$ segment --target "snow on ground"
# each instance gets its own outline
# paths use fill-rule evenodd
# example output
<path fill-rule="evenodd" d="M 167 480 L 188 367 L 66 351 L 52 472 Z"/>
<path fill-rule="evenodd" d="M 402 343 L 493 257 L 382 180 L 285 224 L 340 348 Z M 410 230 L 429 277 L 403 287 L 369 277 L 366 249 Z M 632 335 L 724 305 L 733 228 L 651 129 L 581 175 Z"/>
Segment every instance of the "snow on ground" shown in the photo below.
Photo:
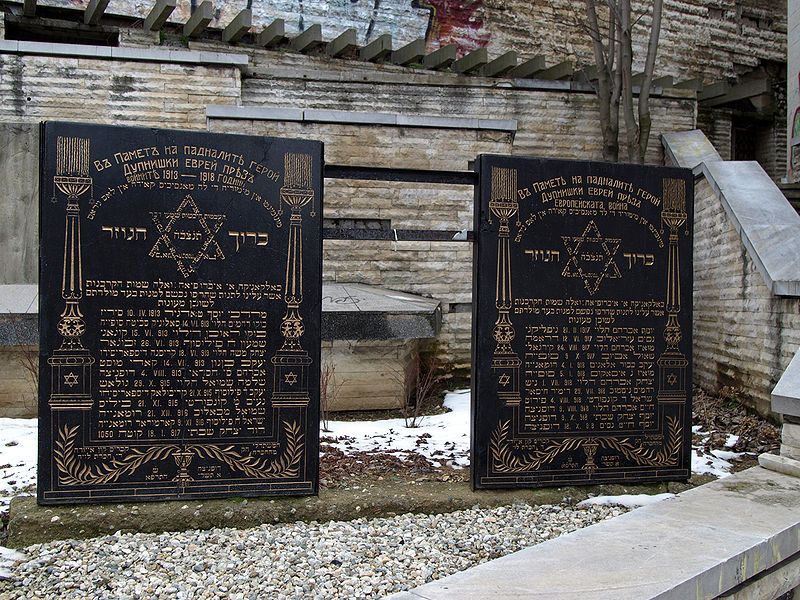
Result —
<path fill-rule="evenodd" d="M 443 405 L 451 412 L 423 417 L 418 427 L 407 428 L 403 419 L 389 419 L 374 421 L 329 421 L 329 431 L 321 434 L 324 438 L 336 440 L 331 445 L 345 451 L 388 452 L 402 454 L 414 451 L 428 458 L 435 463 L 461 467 L 469 466 L 470 426 L 470 390 L 461 390 L 453 392 L 447 392 Z"/>
<path fill-rule="evenodd" d="M 711 453 L 706 453 L 703 449 L 707 441 L 713 432 L 707 432 L 703 431 L 701 426 L 693 426 L 691 431 L 695 434 L 701 436 L 701 444 L 692 446 L 692 472 L 695 474 L 708 474 L 720 478 L 730 476 L 733 465 L 728 461 L 739 458 L 746 454 L 723 450 L 712 450 Z M 733 447 L 738 441 L 738 436 L 733 435 L 729 435 L 725 444 L 726 447 Z"/>
<path fill-rule="evenodd" d="M 22 419 L 0 418 L 0 511 L 7 509 L 11 497 L 23 491 L 30 491 L 30 487 L 36 483 L 37 439 L 37 419 Z"/>
<path fill-rule="evenodd" d="M 618 505 L 630 508 L 634 508 L 656 503 L 676 496 L 670 492 L 652 495 L 646 494 L 632 494 L 612 496 L 597 496 L 589 498 L 578 503 L 577 507 L 584 507 L 592 505 Z"/>
<path fill-rule="evenodd" d="M 17 561 L 27 558 L 25 555 L 12 549 L 6 548 L 0 545 L 0 579 L 12 578 L 12 574 L 9 569 Z"/>

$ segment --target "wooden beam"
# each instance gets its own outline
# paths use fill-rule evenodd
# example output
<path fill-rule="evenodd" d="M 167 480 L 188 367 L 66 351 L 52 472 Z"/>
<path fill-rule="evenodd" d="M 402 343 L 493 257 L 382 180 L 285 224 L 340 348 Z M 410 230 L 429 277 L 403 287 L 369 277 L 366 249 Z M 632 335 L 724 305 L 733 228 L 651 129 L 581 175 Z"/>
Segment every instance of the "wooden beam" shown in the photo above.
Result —
<path fill-rule="evenodd" d="M 760 103 L 760 95 L 771 93 L 771 85 L 768 79 L 762 78 L 743 82 L 730 88 L 726 93 L 713 97 L 701 97 L 702 95 L 698 95 L 698 99 L 704 107 L 714 107 L 746 99 L 757 99 L 756 101 Z M 706 92 L 704 88 L 703 94 Z"/>
<path fill-rule="evenodd" d="M 234 43 L 238 41 L 249 31 L 252 26 L 252 9 L 242 9 L 225 28 L 222 33 L 222 38 L 223 42 Z"/>
<path fill-rule="evenodd" d="M 565 61 L 543 70 L 536 74 L 536 79 L 557 80 L 567 79 L 573 76 L 573 66 L 571 61 Z"/>
<path fill-rule="evenodd" d="M 332 57 L 338 57 L 350 53 L 358 47 L 357 42 L 357 33 L 355 28 L 349 28 L 343 32 L 333 40 L 328 43 L 326 47 L 326 54 Z"/>
<path fill-rule="evenodd" d="M 367 45 L 361 48 L 359 55 L 360 59 L 371 62 L 380 62 L 390 56 L 392 51 L 392 35 L 387 33 L 380 36 Z"/>
<path fill-rule="evenodd" d="M 187 37 L 196 37 L 202 33 L 213 18 L 213 5 L 211 0 L 204 0 L 195 10 L 183 27 L 183 34 Z"/>
<path fill-rule="evenodd" d="M 160 31 L 164 24 L 175 9 L 177 5 L 177 0 L 157 0 L 156 4 L 152 8 L 145 19 L 144 24 L 144 28 L 148 31 Z"/>
<path fill-rule="evenodd" d="M 702 79 L 698 78 L 694 78 L 676 83 L 673 87 L 680 89 L 689 89 L 697 91 L 701 90 L 703 88 L 703 84 Z"/>
<path fill-rule="evenodd" d="M 509 51 L 492 60 L 485 65 L 482 70 L 482 75 L 488 77 L 497 77 L 505 75 L 515 67 L 517 66 L 517 53 L 514 51 Z"/>
<path fill-rule="evenodd" d="M 673 76 L 664 76 L 662 77 L 654 78 L 651 84 L 655 87 L 668 88 L 674 87 L 674 80 Z"/>
<path fill-rule="evenodd" d="M 99 22 L 108 5 L 110 0 L 90 0 L 90 1 L 85 10 L 84 15 L 84 23 L 88 25 L 97 25 Z"/>
<path fill-rule="evenodd" d="M 596 65 L 587 65 L 574 73 L 574 80 L 580 82 L 590 82 L 598 80 L 598 69 Z"/>
<path fill-rule="evenodd" d="M 317 48 L 323 44 L 321 25 L 317 24 L 312 25 L 292 39 L 291 44 L 292 49 L 298 52 L 305 53 L 309 52 Z"/>
<path fill-rule="evenodd" d="M 488 63 L 488 50 L 484 47 L 475 50 L 467 54 L 453 63 L 452 68 L 456 72 L 464 74 L 470 74 L 475 72 L 480 69 Z"/>
<path fill-rule="evenodd" d="M 415 63 L 421 63 L 425 52 L 426 43 L 424 38 L 419 38 L 392 52 L 391 62 L 398 65 L 405 66 Z"/>
<path fill-rule="evenodd" d="M 23 7 L 23 15 L 26 17 L 34 17 L 36 13 L 36 8 L 37 0 L 24 0 Z"/>
<path fill-rule="evenodd" d="M 455 44 L 451 44 L 439 48 L 439 49 L 423 57 L 423 64 L 427 69 L 438 70 L 445 69 L 451 65 L 456 59 L 456 54 L 457 48 Z"/>
<path fill-rule="evenodd" d="M 258 36 L 257 41 L 258 45 L 268 48 L 274 47 L 286 40 L 285 31 L 285 23 L 283 19 L 274 19 L 270 25 L 266 26 Z"/>
<path fill-rule="evenodd" d="M 509 72 L 509 76 L 516 78 L 529 78 L 542 71 L 546 68 L 545 56 L 536 56 L 522 63 L 514 68 Z"/>
<path fill-rule="evenodd" d="M 730 89 L 730 85 L 724 81 L 719 81 L 706 86 L 705 86 L 699 92 L 697 97 L 699 101 L 707 100 L 727 94 Z"/>

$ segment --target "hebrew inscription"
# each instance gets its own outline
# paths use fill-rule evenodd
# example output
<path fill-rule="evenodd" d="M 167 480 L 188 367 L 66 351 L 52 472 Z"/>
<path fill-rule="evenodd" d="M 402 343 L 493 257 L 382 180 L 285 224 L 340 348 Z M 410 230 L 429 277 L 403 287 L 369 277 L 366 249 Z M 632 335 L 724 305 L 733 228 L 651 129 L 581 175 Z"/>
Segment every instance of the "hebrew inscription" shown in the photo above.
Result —
<path fill-rule="evenodd" d="M 475 488 L 488 488 L 684 479 L 690 476 L 692 239 L 693 180 L 689 171 L 668 168 L 490 156 L 481 156 L 478 164 L 481 180 L 475 214 L 477 242 L 473 305 L 473 397 L 472 476 Z"/>
<path fill-rule="evenodd" d="M 322 147 L 317 142 L 48 122 L 42 130 L 40 276 L 40 444 L 38 501 L 45 504 L 103 501 L 317 493 L 321 254 L 320 218 Z"/>

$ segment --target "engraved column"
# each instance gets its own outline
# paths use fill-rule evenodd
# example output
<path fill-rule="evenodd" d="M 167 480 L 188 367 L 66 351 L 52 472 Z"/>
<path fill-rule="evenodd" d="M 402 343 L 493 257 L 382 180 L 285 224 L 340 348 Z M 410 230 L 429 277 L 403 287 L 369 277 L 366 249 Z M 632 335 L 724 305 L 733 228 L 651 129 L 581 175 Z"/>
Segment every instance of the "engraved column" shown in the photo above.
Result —
<path fill-rule="evenodd" d="M 62 298 L 66 303 L 56 328 L 62 339 L 61 345 L 48 360 L 51 370 L 52 383 L 49 404 L 52 409 L 69 409 L 90 410 L 92 405 L 91 386 L 91 366 L 95 362 L 81 342 L 86 326 L 80 308 L 82 292 L 81 236 L 79 198 L 92 189 L 92 180 L 89 176 L 89 139 L 58 137 L 56 145 L 56 174 L 54 178 L 54 201 L 58 191 L 67 197 L 62 279 Z"/>
<path fill-rule="evenodd" d="M 280 191 L 281 199 L 290 208 L 289 235 L 284 294 L 286 309 L 281 326 L 281 333 L 285 341 L 272 359 L 274 374 L 272 401 L 273 407 L 307 406 L 310 400 L 308 389 L 308 368 L 312 361 L 309 355 L 301 346 L 300 341 L 305 329 L 300 311 L 303 298 L 303 268 L 302 223 L 301 209 L 314 200 L 312 173 L 312 156 L 305 154 L 289 153 L 284 156 L 285 167 L 284 184 Z"/>
<path fill-rule="evenodd" d="M 686 369 L 688 361 L 679 348 L 682 337 L 678 316 L 681 309 L 680 260 L 678 245 L 679 229 L 687 222 L 685 181 L 678 179 L 663 179 L 663 190 L 662 224 L 669 229 L 666 302 L 667 321 L 665 331 L 666 350 L 657 361 L 659 375 L 658 402 L 683 402 L 686 396 Z"/>
<path fill-rule="evenodd" d="M 520 395 L 519 372 L 521 361 L 513 350 L 511 344 L 516 334 L 509 316 L 512 306 L 512 276 L 510 260 L 510 233 L 509 220 L 519 212 L 516 197 L 517 173 L 515 169 L 493 167 L 491 171 L 491 195 L 489 205 L 491 215 L 499 219 L 499 227 L 497 248 L 496 291 L 496 305 L 498 316 L 494 326 L 493 334 L 496 344 L 491 363 L 491 367 L 497 378 L 498 398 L 508 405 L 519 405 L 521 399 Z"/>

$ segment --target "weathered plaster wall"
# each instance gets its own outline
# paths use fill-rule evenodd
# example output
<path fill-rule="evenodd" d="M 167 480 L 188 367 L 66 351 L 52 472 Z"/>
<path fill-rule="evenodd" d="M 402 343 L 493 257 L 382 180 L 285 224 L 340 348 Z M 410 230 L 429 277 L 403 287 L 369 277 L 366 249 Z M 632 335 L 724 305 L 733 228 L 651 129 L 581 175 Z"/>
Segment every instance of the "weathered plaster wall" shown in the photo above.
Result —
<path fill-rule="evenodd" d="M 755 408 L 765 414 L 770 413 L 770 393 L 800 345 L 800 299 L 776 297 L 769 290 L 728 217 L 720 201 L 706 179 L 702 178 L 696 186 L 694 240 L 694 374 L 696 383 L 707 389 L 719 389 L 728 385 L 743 392 Z"/>

